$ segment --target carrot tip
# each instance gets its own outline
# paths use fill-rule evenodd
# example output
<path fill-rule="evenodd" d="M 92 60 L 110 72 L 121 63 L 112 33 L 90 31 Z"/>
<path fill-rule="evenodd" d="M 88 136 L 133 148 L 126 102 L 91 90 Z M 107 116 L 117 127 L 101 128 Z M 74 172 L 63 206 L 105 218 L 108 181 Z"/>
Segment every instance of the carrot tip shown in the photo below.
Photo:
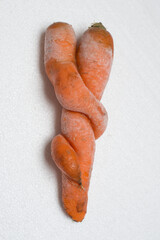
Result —
<path fill-rule="evenodd" d="M 85 189 L 82 184 L 82 182 L 79 183 L 79 184 L 82 189 L 85 190 Z"/>
<path fill-rule="evenodd" d="M 92 24 L 90 28 L 93 28 L 94 27 L 106 30 L 106 29 L 102 23 L 100 22 L 98 23 L 96 23 Z"/>

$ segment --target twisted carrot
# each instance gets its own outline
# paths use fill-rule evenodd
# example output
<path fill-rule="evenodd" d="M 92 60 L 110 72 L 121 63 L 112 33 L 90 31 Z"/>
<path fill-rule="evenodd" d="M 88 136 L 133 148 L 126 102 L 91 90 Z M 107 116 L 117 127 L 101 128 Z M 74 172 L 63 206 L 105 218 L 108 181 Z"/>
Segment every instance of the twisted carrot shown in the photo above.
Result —
<path fill-rule="evenodd" d="M 45 67 L 48 77 L 53 85 L 58 100 L 62 106 L 61 127 L 61 134 L 57 135 L 52 141 L 51 148 L 52 157 L 56 164 L 62 172 L 62 198 L 64 207 L 67 213 L 76 221 L 82 221 L 85 215 L 87 207 L 89 183 L 92 169 L 95 149 L 95 140 L 102 135 L 106 128 L 108 116 L 104 106 L 99 102 L 108 79 L 111 67 L 113 55 L 113 41 L 110 33 L 106 31 L 102 24 L 94 24 L 83 34 L 76 54 L 76 38 L 72 26 L 66 23 L 57 22 L 48 27 L 45 37 Z"/>

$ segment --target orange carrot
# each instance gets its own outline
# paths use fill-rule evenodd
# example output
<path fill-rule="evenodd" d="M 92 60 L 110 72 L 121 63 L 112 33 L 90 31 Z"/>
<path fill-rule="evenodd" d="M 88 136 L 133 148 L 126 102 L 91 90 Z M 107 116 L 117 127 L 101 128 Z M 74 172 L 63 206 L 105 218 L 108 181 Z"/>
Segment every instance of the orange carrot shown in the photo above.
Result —
<path fill-rule="evenodd" d="M 78 70 L 84 82 L 87 87 L 95 96 L 98 100 L 100 100 L 107 82 L 108 81 L 112 63 L 113 55 L 113 40 L 111 35 L 105 28 L 101 23 L 96 23 L 91 26 L 83 35 L 80 42 L 77 52 L 77 60 Z"/>
<path fill-rule="evenodd" d="M 56 136 L 52 142 L 51 148 L 52 156 L 56 164 L 62 172 L 62 199 L 66 212 L 76 221 L 82 221 L 85 215 L 87 207 L 89 183 L 92 169 L 95 147 L 95 140 L 102 135 L 106 128 L 107 122 L 107 113 L 103 106 L 99 101 L 102 95 L 105 86 L 108 79 L 112 61 L 113 53 L 113 43 L 111 35 L 107 32 L 101 24 L 95 24 L 85 32 L 81 40 L 78 48 L 76 57 L 78 68 L 75 63 L 75 59 L 76 41 L 74 32 L 70 24 L 63 23 L 54 23 L 46 30 L 45 45 L 45 66 L 46 72 L 50 80 L 54 87 L 57 98 L 63 107 L 61 121 L 61 135 Z"/>
<path fill-rule="evenodd" d="M 66 139 L 62 136 L 61 135 L 57 135 L 53 140 L 51 146 L 51 154 L 58 168 L 63 172 L 69 177 L 73 180 L 74 180 L 80 184 L 81 184 L 81 174 L 80 167 L 78 161 L 78 157 L 74 150 L 70 145 Z"/>

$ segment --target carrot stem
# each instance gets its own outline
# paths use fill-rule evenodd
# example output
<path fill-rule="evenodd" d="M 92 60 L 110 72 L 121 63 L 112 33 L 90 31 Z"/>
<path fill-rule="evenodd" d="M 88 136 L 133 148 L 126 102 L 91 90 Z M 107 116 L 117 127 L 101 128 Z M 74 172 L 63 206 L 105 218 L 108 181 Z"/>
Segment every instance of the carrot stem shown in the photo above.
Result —
<path fill-rule="evenodd" d="M 102 23 L 100 21 L 99 23 L 95 23 L 91 25 L 91 28 L 94 27 L 106 30 L 106 29 Z"/>

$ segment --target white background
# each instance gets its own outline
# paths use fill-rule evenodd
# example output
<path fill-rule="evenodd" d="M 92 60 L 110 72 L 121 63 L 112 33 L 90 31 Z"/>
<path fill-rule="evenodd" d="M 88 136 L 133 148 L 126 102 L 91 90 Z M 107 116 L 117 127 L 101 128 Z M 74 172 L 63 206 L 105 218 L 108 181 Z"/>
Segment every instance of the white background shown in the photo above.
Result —
<path fill-rule="evenodd" d="M 150 0 L 118 1 L 112 0 L 78 0 L 19 0 L 15 1 L 1 0 L 0 5 L 0 240 L 80 240 L 84 239 L 103 240 L 160 240 L 160 234 L 160 26 L 160 0 Z M 108 85 L 102 99 L 109 115 L 109 122 L 107 130 L 97 142 L 95 158 L 89 194 L 88 211 L 86 217 L 82 223 L 73 222 L 64 212 L 61 205 L 61 175 L 53 163 L 50 156 L 50 141 L 60 130 L 60 119 L 61 109 L 55 97 L 54 91 L 44 71 L 43 58 L 44 30 L 52 23 L 58 21 L 64 21 L 72 24 L 78 37 L 93 23 L 101 21 L 113 35 L 115 48 L 115 54 L 113 66 Z"/>

